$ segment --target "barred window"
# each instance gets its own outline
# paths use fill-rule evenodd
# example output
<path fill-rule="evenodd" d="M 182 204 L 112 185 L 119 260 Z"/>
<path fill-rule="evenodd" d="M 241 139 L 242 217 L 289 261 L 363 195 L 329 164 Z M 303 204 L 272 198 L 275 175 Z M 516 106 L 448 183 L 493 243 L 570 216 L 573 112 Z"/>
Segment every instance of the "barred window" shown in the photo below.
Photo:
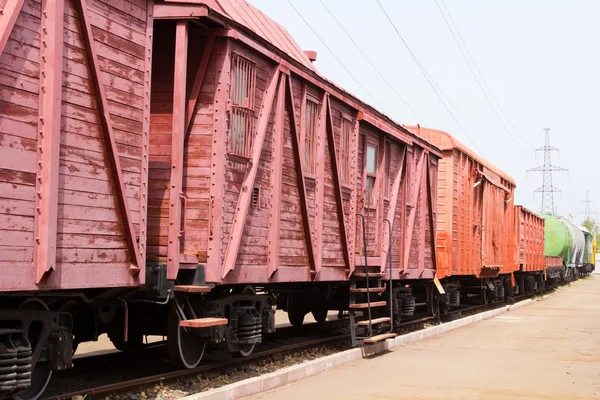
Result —
<path fill-rule="evenodd" d="M 352 125 L 351 121 L 345 118 L 342 118 L 342 123 L 340 139 L 340 166 L 341 182 L 346 184 L 350 183 L 350 140 L 352 129 Z"/>
<path fill-rule="evenodd" d="M 304 172 L 310 174 L 315 174 L 316 170 L 316 139 L 319 111 L 319 104 L 307 98 L 306 103 L 305 119 L 304 130 L 304 142 L 305 146 L 304 159 Z"/>
<path fill-rule="evenodd" d="M 230 123 L 230 135 L 228 145 L 228 152 L 232 154 L 247 157 L 251 157 L 252 149 L 252 142 L 254 131 L 254 105 L 256 74 L 256 64 L 249 60 L 232 52 L 231 75 L 232 82 L 230 96 L 232 105 Z"/>

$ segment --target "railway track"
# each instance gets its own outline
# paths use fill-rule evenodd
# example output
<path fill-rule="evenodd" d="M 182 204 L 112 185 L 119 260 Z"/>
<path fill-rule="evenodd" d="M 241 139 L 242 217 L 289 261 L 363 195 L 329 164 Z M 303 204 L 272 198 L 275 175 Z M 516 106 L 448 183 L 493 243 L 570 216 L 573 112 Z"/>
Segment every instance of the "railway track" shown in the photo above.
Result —
<path fill-rule="evenodd" d="M 42 400 L 75 399 L 84 397 L 88 399 L 103 396 L 125 394 L 135 392 L 140 393 L 157 384 L 165 384 L 199 376 L 215 376 L 274 357 L 281 358 L 288 354 L 320 346 L 335 347 L 339 351 L 350 348 L 350 335 L 347 319 L 328 321 L 324 324 L 308 324 L 299 329 L 289 327 L 281 328 L 274 334 L 267 337 L 267 341 L 258 348 L 256 352 L 246 358 L 236 358 L 225 356 L 221 352 L 207 353 L 205 363 L 197 368 L 186 370 L 171 370 L 163 357 L 157 356 L 161 351 L 165 355 L 164 343 L 158 342 L 148 346 L 145 355 L 114 353 L 79 358 L 81 364 L 87 364 L 92 368 L 127 368 L 126 358 L 145 357 L 153 359 L 155 364 L 159 358 L 162 366 L 158 371 L 150 371 L 145 375 L 123 380 L 115 380 L 77 389 L 60 392 L 61 382 L 71 371 L 65 371 L 63 376 L 56 376 L 56 381 Z M 514 297 L 509 301 L 469 306 L 436 316 L 429 316 L 404 322 L 395 326 L 395 330 L 401 334 L 419 330 L 430 324 L 447 322 L 536 296 L 521 295 Z M 74 380 L 87 381 L 85 376 L 76 376 Z M 542 295 L 550 292 L 554 289 L 548 289 L 536 295 Z M 296 362 L 302 361 L 299 357 Z"/>

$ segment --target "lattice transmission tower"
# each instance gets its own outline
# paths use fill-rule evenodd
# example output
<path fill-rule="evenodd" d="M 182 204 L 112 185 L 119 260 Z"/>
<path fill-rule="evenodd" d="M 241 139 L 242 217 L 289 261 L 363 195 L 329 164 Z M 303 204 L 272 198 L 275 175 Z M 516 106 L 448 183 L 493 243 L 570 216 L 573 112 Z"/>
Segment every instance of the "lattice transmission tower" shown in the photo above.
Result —
<path fill-rule="evenodd" d="M 534 198 L 536 193 L 541 193 L 542 200 L 541 205 L 541 212 L 553 214 L 555 213 L 554 202 L 554 193 L 559 193 L 562 191 L 555 187 L 552 182 L 553 172 L 567 172 L 569 170 L 558 166 L 552 165 L 551 156 L 553 152 L 559 152 L 560 149 L 550 146 L 550 128 L 545 128 L 545 146 L 536 149 L 536 152 L 543 152 L 544 156 L 544 161 L 543 165 L 530 169 L 526 172 L 542 172 L 543 178 L 542 186 L 538 188 L 534 191 Z"/>
<path fill-rule="evenodd" d="M 586 190 L 586 197 L 584 201 L 581 202 L 585 204 L 585 208 L 583 212 L 584 214 L 584 221 L 590 219 L 594 219 L 597 215 L 599 213 L 592 211 L 591 205 L 594 203 L 591 199 L 590 196 L 590 190 Z"/>

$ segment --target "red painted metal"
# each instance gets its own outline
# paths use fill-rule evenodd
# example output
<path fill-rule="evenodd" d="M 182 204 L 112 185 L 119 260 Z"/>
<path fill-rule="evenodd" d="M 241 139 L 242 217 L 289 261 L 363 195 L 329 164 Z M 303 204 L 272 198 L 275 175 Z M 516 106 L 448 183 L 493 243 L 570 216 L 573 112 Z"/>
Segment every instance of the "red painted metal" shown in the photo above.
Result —
<path fill-rule="evenodd" d="M 516 222 L 515 223 L 516 234 L 515 234 L 517 253 L 517 262 L 520 266 L 522 271 L 530 272 L 545 271 L 544 244 L 544 230 L 545 226 L 544 219 L 539 216 L 535 213 L 521 206 L 516 206 L 515 213 Z"/>
<path fill-rule="evenodd" d="M 247 2 L 243 0 L 202 0 L 208 7 L 246 27 L 274 45 L 302 64 L 305 67 L 314 70 L 312 63 L 285 29 Z M 196 1 L 188 1 L 192 4 Z"/>
<path fill-rule="evenodd" d="M 178 20 L 176 26 L 175 51 L 173 94 L 172 133 L 171 134 L 171 164 L 169 190 L 169 206 L 167 260 L 167 279 L 174 280 L 177 276 L 179 268 L 179 256 L 181 252 L 181 234 L 182 206 L 181 197 L 183 192 L 184 154 L 184 144 L 186 124 L 186 86 L 188 51 L 188 23 L 184 20 Z"/>
<path fill-rule="evenodd" d="M 40 78 L 40 85 L 42 89 L 40 94 L 39 113 L 38 155 L 36 188 L 37 194 L 36 199 L 34 252 L 36 259 L 37 267 L 35 283 L 39 284 L 44 274 L 56 268 L 56 255 L 58 204 L 61 116 L 63 71 L 63 46 L 64 0 L 44 0 L 42 6 L 42 24 L 40 62 L 41 71 Z"/>
<path fill-rule="evenodd" d="M 263 101 L 256 134 L 253 139 L 252 150 L 252 156 L 249 162 L 249 169 L 244 179 L 235 214 L 233 226 L 223 263 L 222 279 L 235 267 L 239 248 L 250 204 L 258 168 L 264 140 L 266 133 L 275 94 L 279 80 L 280 69 L 278 66 L 274 71 Z"/>

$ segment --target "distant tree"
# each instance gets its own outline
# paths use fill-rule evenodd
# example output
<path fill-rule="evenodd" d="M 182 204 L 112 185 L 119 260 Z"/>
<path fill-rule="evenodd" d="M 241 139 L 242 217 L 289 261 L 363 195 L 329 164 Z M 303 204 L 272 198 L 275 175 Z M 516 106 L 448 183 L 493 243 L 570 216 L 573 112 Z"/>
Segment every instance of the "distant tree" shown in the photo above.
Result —
<path fill-rule="evenodd" d="M 582 225 L 591 233 L 593 234 L 594 232 L 598 233 L 599 232 L 598 227 L 598 222 L 593 219 L 589 217 L 587 218 L 586 218 Z"/>

